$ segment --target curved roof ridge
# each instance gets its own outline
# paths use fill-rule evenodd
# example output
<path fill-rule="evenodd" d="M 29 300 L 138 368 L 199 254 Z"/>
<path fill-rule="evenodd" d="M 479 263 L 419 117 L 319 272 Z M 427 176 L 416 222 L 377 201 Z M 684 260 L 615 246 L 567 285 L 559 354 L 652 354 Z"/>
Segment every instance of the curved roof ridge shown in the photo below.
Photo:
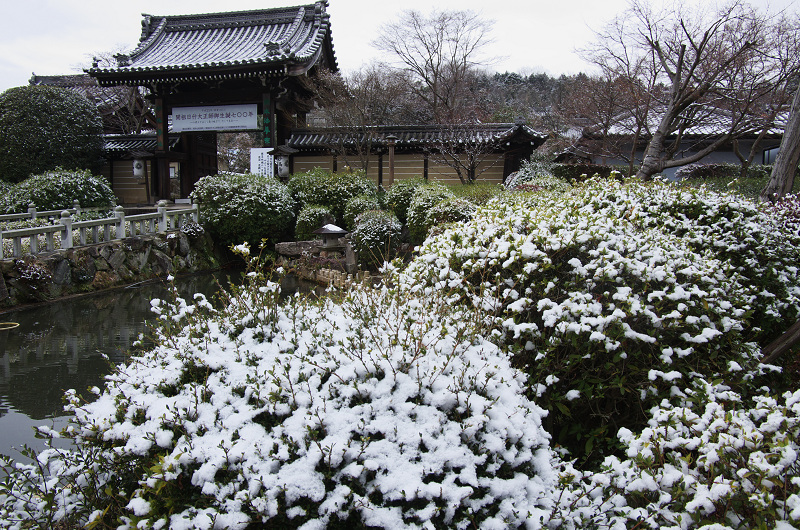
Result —
<path fill-rule="evenodd" d="M 333 69 L 337 68 L 330 35 L 330 15 L 326 12 L 327 0 L 321 0 L 312 4 L 289 7 L 195 15 L 155 16 L 143 13 L 141 40 L 137 48 L 128 54 L 118 54 L 116 67 L 94 67 L 87 71 L 106 84 L 140 82 L 146 79 L 177 79 L 182 76 L 197 77 L 198 71 L 213 69 L 210 76 L 254 75 L 255 70 L 263 71 L 289 68 L 289 75 L 303 74 L 322 60 Z M 241 73 L 243 68 L 247 69 L 248 74 Z"/>

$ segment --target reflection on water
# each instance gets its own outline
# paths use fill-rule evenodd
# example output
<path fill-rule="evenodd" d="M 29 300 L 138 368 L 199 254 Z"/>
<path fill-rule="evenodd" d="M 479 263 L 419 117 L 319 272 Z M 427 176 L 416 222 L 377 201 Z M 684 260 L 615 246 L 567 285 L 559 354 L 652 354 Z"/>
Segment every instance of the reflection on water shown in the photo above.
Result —
<path fill-rule="evenodd" d="M 63 425 L 63 396 L 65 390 L 72 388 L 86 396 L 89 387 L 102 385 L 103 377 L 111 371 L 113 364 L 123 362 L 133 341 L 146 331 L 146 321 L 154 316 L 149 310 L 151 299 L 167 296 L 167 288 L 163 283 L 155 282 L 84 297 L 70 299 L 0 314 L 0 321 L 19 324 L 12 329 L 0 331 L 0 453 L 17 456 L 12 447 L 20 447 L 23 443 L 36 447 L 43 447 L 33 437 L 33 425 Z M 176 286 L 181 296 L 188 297 L 197 292 L 210 296 L 217 292 L 217 275 L 224 279 L 224 275 L 207 274 L 177 279 Z"/>
<path fill-rule="evenodd" d="M 64 425 L 63 400 L 64 391 L 71 388 L 88 397 L 87 388 L 102 385 L 104 376 L 112 371 L 113 365 L 124 361 L 133 342 L 142 334 L 147 334 L 147 321 L 155 317 L 150 311 L 150 299 L 167 297 L 168 292 L 164 283 L 156 282 L 84 297 L 70 299 L 0 314 L 0 322 L 18 323 L 16 328 L 0 331 L 0 453 L 19 458 L 15 449 L 25 444 L 41 449 L 44 445 L 33 437 L 34 425 Z M 179 295 L 190 300 L 194 293 L 203 293 L 211 299 L 218 290 L 218 281 L 227 286 L 227 277 L 240 278 L 239 270 L 178 278 L 175 282 Z M 309 291 L 324 292 L 321 288 L 287 277 L 282 284 L 283 292 Z"/>

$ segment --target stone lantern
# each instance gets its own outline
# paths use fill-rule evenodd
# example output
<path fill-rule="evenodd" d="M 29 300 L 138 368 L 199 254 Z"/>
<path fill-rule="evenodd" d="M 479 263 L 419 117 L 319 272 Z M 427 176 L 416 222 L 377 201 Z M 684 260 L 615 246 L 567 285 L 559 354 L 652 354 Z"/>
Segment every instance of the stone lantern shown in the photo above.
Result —
<path fill-rule="evenodd" d="M 340 243 L 339 239 L 347 234 L 347 231 L 333 224 L 326 224 L 326 225 L 314 231 L 313 234 L 322 235 L 323 241 L 321 248 L 323 250 L 338 250 L 344 248 Z"/>

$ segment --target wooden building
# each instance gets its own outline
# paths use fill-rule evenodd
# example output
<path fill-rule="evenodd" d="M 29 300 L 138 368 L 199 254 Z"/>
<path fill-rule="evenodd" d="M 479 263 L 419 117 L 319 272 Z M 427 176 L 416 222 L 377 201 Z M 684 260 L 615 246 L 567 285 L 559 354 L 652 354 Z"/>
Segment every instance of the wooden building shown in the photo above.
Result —
<path fill-rule="evenodd" d="M 358 131 L 336 128 L 293 130 L 286 145 L 292 153 L 289 157 L 290 173 L 297 173 L 320 167 L 336 171 L 346 167 L 361 168 L 366 167 L 368 176 L 380 185 L 389 186 L 395 180 L 418 176 L 450 184 L 460 182 L 459 171 L 462 177 L 479 182 L 502 183 L 507 176 L 520 168 L 521 162 L 529 158 L 534 150 L 545 141 L 546 136 L 521 123 L 489 123 L 452 126 L 440 125 L 367 127 Z"/>
<path fill-rule="evenodd" d="M 140 145 L 134 145 L 144 138 L 107 138 L 107 151 L 119 155 L 109 166 L 109 177 L 121 199 L 136 202 L 186 198 L 199 178 L 216 172 L 216 133 L 222 131 L 261 131 L 267 148 L 285 144 L 292 128 L 305 123 L 305 115 L 313 106 L 313 95 L 300 77 L 314 74 L 320 68 L 337 70 L 326 0 L 307 5 L 270 9 L 196 15 L 166 16 L 143 15 L 140 43 L 131 53 L 116 56 L 117 65 L 106 68 L 96 63 L 87 71 L 102 87 L 113 86 L 145 87 L 153 103 L 156 129 L 154 138 Z M 146 171 L 132 176 L 138 160 L 142 160 Z M 175 141 L 170 133 L 178 134 Z"/>

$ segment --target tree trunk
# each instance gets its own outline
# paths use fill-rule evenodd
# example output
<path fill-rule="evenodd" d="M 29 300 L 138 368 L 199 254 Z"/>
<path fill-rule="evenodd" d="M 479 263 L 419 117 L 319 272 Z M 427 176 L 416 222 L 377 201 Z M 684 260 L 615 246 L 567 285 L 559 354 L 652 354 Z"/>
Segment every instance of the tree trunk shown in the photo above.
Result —
<path fill-rule="evenodd" d="M 779 151 L 772 172 L 771 177 L 767 185 L 761 192 L 759 199 L 763 202 L 773 202 L 791 191 L 794 183 L 794 177 L 800 161 L 800 87 L 795 91 L 789 118 L 785 128 Z"/>
<path fill-rule="evenodd" d="M 800 321 L 798 321 L 783 334 L 774 341 L 762 349 L 762 353 L 764 357 L 761 362 L 765 364 L 772 364 L 785 353 L 789 351 L 800 342 Z"/>
<path fill-rule="evenodd" d="M 653 176 L 657 174 L 663 170 L 661 153 L 663 150 L 663 142 L 664 134 L 659 130 L 657 130 L 648 144 L 642 159 L 642 163 L 636 175 L 638 179 L 647 181 L 652 180 Z"/>

